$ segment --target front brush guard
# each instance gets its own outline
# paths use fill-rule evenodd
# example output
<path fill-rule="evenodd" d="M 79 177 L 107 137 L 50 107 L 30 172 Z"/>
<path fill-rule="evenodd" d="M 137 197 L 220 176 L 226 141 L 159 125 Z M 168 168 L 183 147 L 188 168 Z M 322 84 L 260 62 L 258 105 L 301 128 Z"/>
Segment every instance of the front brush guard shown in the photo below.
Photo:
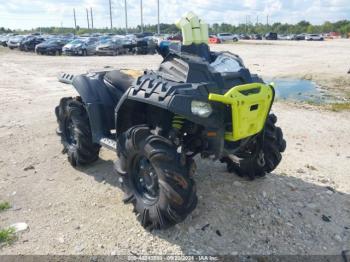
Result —
<path fill-rule="evenodd" d="M 261 132 L 264 126 L 273 102 L 275 93 L 273 84 L 267 85 L 260 83 L 253 83 L 249 84 L 241 85 L 232 88 L 223 95 L 217 94 L 209 94 L 208 100 L 223 103 L 231 107 L 232 121 L 232 130 L 225 133 L 225 140 L 234 142 L 257 134 Z"/>

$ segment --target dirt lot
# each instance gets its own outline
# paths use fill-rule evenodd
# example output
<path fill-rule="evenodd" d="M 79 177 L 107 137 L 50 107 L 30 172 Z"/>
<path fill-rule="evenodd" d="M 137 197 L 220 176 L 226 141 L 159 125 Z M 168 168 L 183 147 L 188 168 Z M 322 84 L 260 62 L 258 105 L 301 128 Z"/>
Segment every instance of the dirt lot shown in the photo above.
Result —
<path fill-rule="evenodd" d="M 61 97 L 75 95 L 73 88 L 57 82 L 56 76 L 58 72 L 84 73 L 89 69 L 96 69 L 108 66 L 119 68 L 156 68 L 161 58 L 157 56 L 90 57 L 51 57 L 8 51 L 0 47 L 0 188 L 0 201 L 10 201 L 12 208 L 0 214 L 0 229 L 16 222 L 26 222 L 30 229 L 20 234 L 18 240 L 13 244 L 0 249 L 1 254 L 189 254 L 339 254 L 350 247 L 350 112 L 330 112 L 318 108 L 295 105 L 279 102 L 274 105 L 273 110 L 278 116 L 288 144 L 282 163 L 274 173 L 265 178 L 249 182 L 226 172 L 224 165 L 198 159 L 196 177 L 199 200 L 198 208 L 184 222 L 169 230 L 148 232 L 139 225 L 130 206 L 125 206 L 121 201 L 123 195 L 112 171 L 115 154 L 102 150 L 100 159 L 94 166 L 78 169 L 72 168 L 61 153 L 62 147 L 55 133 L 56 123 L 53 110 Z M 323 43 L 291 42 L 269 43 L 265 42 L 215 46 L 217 50 L 229 49 L 233 52 L 240 54 L 251 71 L 267 76 L 294 76 L 313 79 L 327 84 L 329 88 L 337 88 L 350 91 L 350 77 L 346 74 L 350 66 L 350 41 L 328 41 Z"/>

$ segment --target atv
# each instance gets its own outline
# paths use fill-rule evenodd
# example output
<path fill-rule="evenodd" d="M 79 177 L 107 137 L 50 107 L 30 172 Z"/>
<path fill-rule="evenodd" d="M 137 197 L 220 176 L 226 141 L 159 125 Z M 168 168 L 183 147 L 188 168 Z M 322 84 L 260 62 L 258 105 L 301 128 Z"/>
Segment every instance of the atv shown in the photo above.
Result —
<path fill-rule="evenodd" d="M 287 148 L 281 129 L 276 126 L 277 117 L 270 112 L 275 96 L 273 84 L 266 84 L 256 75 L 250 73 L 239 56 L 228 52 L 211 52 L 208 45 L 208 26 L 192 13 L 190 13 L 176 24 L 182 30 L 183 42 L 177 49 L 169 48 L 160 52 L 164 58 L 157 71 L 116 70 L 90 73 L 76 76 L 65 74 L 61 75 L 60 81 L 74 86 L 80 96 L 62 98 L 55 110 L 59 126 L 57 130 L 72 166 L 86 165 L 98 160 L 101 146 L 116 152 L 118 156 L 114 168 L 122 189 L 125 193 L 124 202 L 131 203 L 143 227 L 151 229 L 165 229 L 182 221 L 196 208 L 197 200 L 195 183 L 193 179 L 196 167 L 193 159 L 196 155 L 225 163 L 229 172 L 252 179 L 263 176 L 276 168 L 281 160 L 281 153 Z"/>

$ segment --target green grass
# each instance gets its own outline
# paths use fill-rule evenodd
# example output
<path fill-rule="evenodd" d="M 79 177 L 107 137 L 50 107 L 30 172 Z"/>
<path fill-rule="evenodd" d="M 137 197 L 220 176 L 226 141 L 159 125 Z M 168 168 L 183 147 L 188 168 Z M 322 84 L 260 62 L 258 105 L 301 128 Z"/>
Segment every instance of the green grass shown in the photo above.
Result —
<path fill-rule="evenodd" d="M 337 103 L 331 104 L 331 108 L 329 108 L 333 111 L 337 112 L 346 110 L 350 110 L 350 104 L 349 102 L 347 103 Z"/>
<path fill-rule="evenodd" d="M 314 101 L 310 100 L 309 101 L 305 101 L 305 103 L 310 105 L 317 106 L 321 106 L 321 103 L 319 102 Z"/>
<path fill-rule="evenodd" d="M 0 229 L 0 244 L 4 243 L 6 244 L 10 244 L 16 239 L 15 230 L 14 228 L 9 228 L 7 229 Z"/>
<path fill-rule="evenodd" d="M 0 202 L 0 212 L 8 209 L 12 207 L 11 206 L 10 203 L 6 202 Z"/>

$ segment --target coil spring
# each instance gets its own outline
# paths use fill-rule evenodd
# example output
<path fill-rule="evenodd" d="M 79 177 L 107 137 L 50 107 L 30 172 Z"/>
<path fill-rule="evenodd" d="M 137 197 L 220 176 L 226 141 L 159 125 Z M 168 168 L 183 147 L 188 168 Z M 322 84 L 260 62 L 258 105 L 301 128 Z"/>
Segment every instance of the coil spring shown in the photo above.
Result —
<path fill-rule="evenodd" d="M 186 118 L 180 115 L 175 115 L 173 118 L 172 123 L 172 127 L 175 129 L 180 130 L 183 126 L 185 119 Z"/>

